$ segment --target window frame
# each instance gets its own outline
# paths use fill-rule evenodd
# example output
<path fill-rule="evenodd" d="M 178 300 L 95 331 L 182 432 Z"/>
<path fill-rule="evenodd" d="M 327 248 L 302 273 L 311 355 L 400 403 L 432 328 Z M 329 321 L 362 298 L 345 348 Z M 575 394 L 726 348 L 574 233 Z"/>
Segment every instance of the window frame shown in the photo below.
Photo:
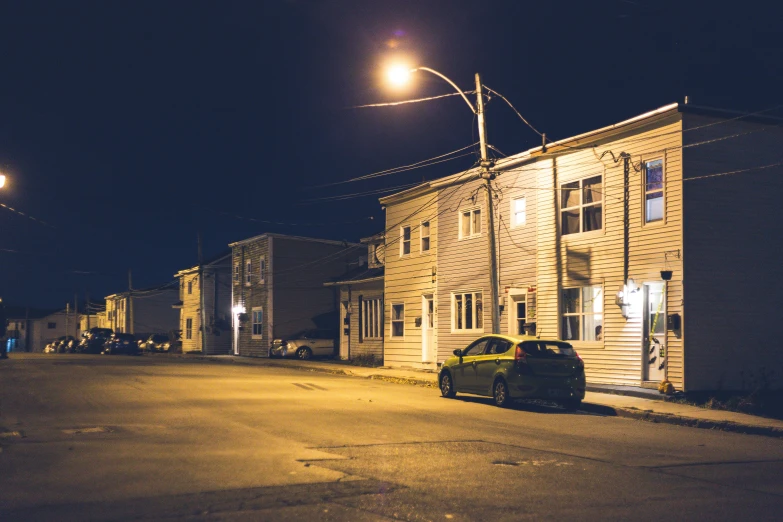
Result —
<path fill-rule="evenodd" d="M 606 223 L 606 208 L 605 185 L 606 179 L 605 172 L 600 172 L 602 173 L 585 175 L 575 179 L 570 179 L 559 182 L 558 207 L 558 229 L 557 233 L 563 238 L 576 237 L 574 236 L 583 237 L 586 235 L 599 235 L 605 233 Z M 584 203 L 584 182 L 594 178 L 601 178 L 601 198 L 600 202 L 596 202 Z M 593 230 L 585 231 L 584 226 L 585 215 L 584 210 L 587 208 L 593 208 L 601 206 L 601 227 Z M 563 216 L 565 212 L 579 210 L 579 231 L 566 234 L 563 233 Z M 574 206 L 567 207 L 563 207 L 563 195 L 564 187 L 577 182 L 578 188 L 569 190 L 577 190 L 579 194 L 579 204 Z"/>
<path fill-rule="evenodd" d="M 234 283 L 241 283 L 241 270 L 240 263 L 236 262 L 234 266 Z"/>
<path fill-rule="evenodd" d="M 267 268 L 265 256 L 261 256 L 259 260 L 259 284 L 265 284 Z"/>
<path fill-rule="evenodd" d="M 451 328 L 451 333 L 479 334 L 484 333 L 485 314 L 484 303 L 485 293 L 483 290 L 476 289 L 472 290 L 464 290 L 451 292 L 450 302 L 451 308 L 450 318 Z M 472 328 L 463 328 L 467 322 L 466 309 L 464 305 L 465 300 L 464 295 L 471 295 L 473 304 L 472 307 Z M 457 296 L 461 297 L 463 303 L 461 317 L 463 327 L 458 327 L 457 320 Z M 476 327 L 477 321 L 479 316 L 476 312 L 476 295 L 481 295 L 481 327 Z"/>
<path fill-rule="evenodd" d="M 251 332 L 251 339 L 263 339 L 264 318 L 263 307 L 261 306 L 255 306 L 251 308 L 250 320 Z M 257 314 L 260 314 L 260 321 L 256 321 Z M 258 331 L 260 333 L 255 333 Z"/>
<path fill-rule="evenodd" d="M 412 255 L 412 227 L 409 225 L 401 225 L 400 228 L 400 249 L 399 253 L 400 257 L 406 257 Z M 406 229 L 408 232 L 408 240 L 405 239 L 405 233 Z M 407 254 L 405 251 L 405 247 L 407 244 L 408 250 Z"/>
<path fill-rule="evenodd" d="M 563 286 L 560 290 L 560 301 L 558 321 L 559 335 L 559 339 L 577 346 L 599 348 L 603 348 L 606 337 L 605 329 L 607 312 L 605 305 L 606 296 L 603 284 L 585 284 L 581 286 L 575 285 Z M 583 333 L 585 316 L 595 316 L 600 314 L 601 318 L 602 337 L 601 340 L 585 340 L 581 338 Z M 600 288 L 601 307 L 600 311 L 585 312 L 583 306 L 583 301 L 584 291 L 588 288 Z M 565 339 L 565 334 L 563 330 L 564 317 L 578 317 L 579 321 L 578 325 L 579 339 Z M 579 299 L 576 312 L 565 312 L 564 291 L 579 289 Z"/>
<path fill-rule="evenodd" d="M 642 158 L 642 165 L 641 208 L 641 222 L 643 227 L 653 226 L 658 226 L 666 223 L 667 206 L 666 195 L 666 155 L 660 156 L 661 155 L 648 158 Z M 652 221 L 647 221 L 647 209 L 646 198 L 648 194 L 661 192 L 662 206 L 662 218 Z M 647 165 L 657 161 L 661 161 L 661 180 L 662 188 L 649 191 L 647 189 Z"/>
<path fill-rule="evenodd" d="M 512 198 L 510 202 L 510 213 L 511 227 L 512 229 L 521 227 L 527 225 L 527 211 L 526 196 L 517 196 L 519 197 Z M 515 203 L 519 201 L 523 201 L 525 207 L 522 213 L 524 217 L 521 223 L 516 221 L 517 212 Z"/>
<path fill-rule="evenodd" d="M 404 340 L 405 336 L 405 302 L 391 302 L 390 305 L 390 339 L 397 340 Z M 394 319 L 394 308 L 397 306 L 401 306 L 402 310 L 401 319 Z M 402 324 L 402 331 L 401 335 L 394 335 L 394 328 L 395 324 Z"/>
<path fill-rule="evenodd" d="M 360 313 L 360 342 L 367 340 L 379 340 L 383 339 L 383 302 L 382 298 L 378 296 L 366 298 L 362 295 L 359 313 Z"/>
<path fill-rule="evenodd" d="M 193 284 L 193 280 L 189 280 L 187 283 L 187 295 L 192 295 Z"/>
<path fill-rule="evenodd" d="M 422 220 L 419 225 L 420 233 L 420 251 L 422 254 L 430 252 L 432 247 L 431 240 L 431 220 Z M 427 248 L 424 248 L 425 238 L 426 240 Z M 426 223 L 426 237 L 424 233 L 425 227 Z"/>
<path fill-rule="evenodd" d="M 477 238 L 482 236 L 484 232 L 484 225 L 482 221 L 483 217 L 483 211 L 481 206 L 474 206 L 461 209 L 458 212 L 458 240 L 465 240 Z M 463 218 L 466 213 L 470 213 L 469 223 L 470 227 L 470 235 L 463 235 Z M 479 231 L 475 231 L 475 226 L 476 221 L 473 215 L 477 212 L 479 213 L 479 217 L 478 221 Z"/>
<path fill-rule="evenodd" d="M 247 286 L 251 286 L 252 284 L 252 262 L 249 258 L 245 263 L 245 275 L 244 280 L 245 278 L 244 285 Z"/>
<path fill-rule="evenodd" d="M 185 325 L 185 339 L 188 340 L 192 340 L 193 338 L 193 319 L 191 318 L 186 318 Z"/>

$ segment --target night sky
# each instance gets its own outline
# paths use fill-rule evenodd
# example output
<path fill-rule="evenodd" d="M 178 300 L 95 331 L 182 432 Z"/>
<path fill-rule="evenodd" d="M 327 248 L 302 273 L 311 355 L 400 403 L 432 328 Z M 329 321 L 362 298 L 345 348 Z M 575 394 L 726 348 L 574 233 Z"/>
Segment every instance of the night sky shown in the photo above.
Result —
<path fill-rule="evenodd" d="M 459 97 L 393 107 L 356 109 L 351 106 L 451 93 L 451 87 L 434 77 L 417 73 L 415 84 L 403 92 L 390 89 L 381 81 L 380 64 L 398 54 L 444 73 L 468 91 L 478 71 L 484 84 L 505 95 L 532 124 L 555 140 L 607 125 L 689 96 L 690 103 L 740 110 L 761 110 L 783 103 L 783 40 L 780 28 L 783 8 L 748 1 L 731 3 L 647 0 L 594 0 L 590 2 L 463 1 L 118 1 L 5 1 L 0 4 L 0 170 L 9 177 L 0 201 L 43 222 L 0 208 L 0 294 L 8 304 L 56 308 L 88 290 L 94 299 L 127 288 L 127 269 L 132 269 L 136 288 L 168 282 L 176 271 L 197 263 L 197 232 L 203 231 L 205 257 L 225 249 L 228 243 L 268 231 L 354 241 L 382 230 L 385 221 L 376 195 L 337 200 L 307 200 L 397 187 L 454 173 L 474 165 L 475 154 L 423 169 L 318 189 L 309 188 L 419 161 L 470 145 L 477 140 L 473 117 Z M 504 103 L 495 97 L 487 106 L 488 142 L 509 155 L 540 144 L 540 138 L 523 124 Z"/>

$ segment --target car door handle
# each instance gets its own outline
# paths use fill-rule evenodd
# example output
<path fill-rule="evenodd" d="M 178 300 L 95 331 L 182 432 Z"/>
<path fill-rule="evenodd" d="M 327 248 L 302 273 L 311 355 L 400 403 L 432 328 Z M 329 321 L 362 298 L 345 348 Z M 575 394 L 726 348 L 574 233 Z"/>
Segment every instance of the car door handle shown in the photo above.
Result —
<path fill-rule="evenodd" d="M 477 362 L 475 361 L 473 361 L 472 364 L 473 367 L 476 367 L 477 366 Z"/>
<path fill-rule="evenodd" d="M 498 366 L 500 364 L 500 360 L 498 357 L 495 361 L 495 362 Z"/>

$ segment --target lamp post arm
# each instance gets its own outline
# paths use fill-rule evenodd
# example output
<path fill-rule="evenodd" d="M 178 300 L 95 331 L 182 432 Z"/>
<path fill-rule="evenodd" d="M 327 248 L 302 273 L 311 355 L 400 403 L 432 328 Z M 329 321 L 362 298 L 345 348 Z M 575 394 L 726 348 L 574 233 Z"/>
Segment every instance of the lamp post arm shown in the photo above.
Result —
<path fill-rule="evenodd" d="M 412 70 L 413 71 L 426 71 L 431 73 L 441 78 L 451 85 L 462 97 L 465 102 L 473 113 L 476 114 L 476 110 L 472 103 L 468 99 L 465 95 L 463 91 L 451 80 L 447 77 L 437 71 L 427 67 L 419 67 Z"/>

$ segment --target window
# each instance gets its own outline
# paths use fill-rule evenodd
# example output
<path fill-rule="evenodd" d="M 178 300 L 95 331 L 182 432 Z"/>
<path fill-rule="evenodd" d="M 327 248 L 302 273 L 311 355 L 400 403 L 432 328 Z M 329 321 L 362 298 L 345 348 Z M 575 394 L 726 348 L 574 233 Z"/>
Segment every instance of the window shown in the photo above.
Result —
<path fill-rule="evenodd" d="M 392 304 L 391 309 L 391 338 L 400 338 L 404 337 L 404 304 Z"/>
<path fill-rule="evenodd" d="M 477 236 L 481 234 L 481 210 L 477 208 L 475 209 L 464 210 L 460 212 L 460 239 L 463 239 Z"/>
<path fill-rule="evenodd" d="M 49 329 L 55 329 L 56 327 L 56 322 L 48 322 L 47 327 Z"/>
<path fill-rule="evenodd" d="M 511 201 L 511 211 L 512 221 L 511 226 L 515 227 L 527 224 L 526 223 L 526 197 L 519 197 L 521 198 L 516 198 Z"/>
<path fill-rule="evenodd" d="M 252 272 L 252 262 L 248 260 L 246 263 L 245 279 L 245 283 L 246 287 L 251 285 L 252 278 L 251 280 Z"/>
<path fill-rule="evenodd" d="M 192 294 L 193 281 L 188 281 L 187 287 L 187 291 L 188 295 Z"/>
<path fill-rule="evenodd" d="M 492 339 L 490 338 L 482 338 L 474 342 L 462 351 L 462 356 L 476 356 L 484 354 L 488 345 Z"/>
<path fill-rule="evenodd" d="M 263 312 L 262 307 L 253 307 L 251 311 L 252 313 L 252 338 L 258 338 L 263 336 Z"/>
<path fill-rule="evenodd" d="M 585 286 L 587 287 L 567 288 L 562 290 L 561 336 L 563 340 L 594 341 L 603 341 L 603 290 L 601 286 Z"/>
<path fill-rule="evenodd" d="M 266 262 L 265 257 L 261 257 L 259 265 L 259 283 L 263 283 L 265 282 L 266 272 Z"/>
<path fill-rule="evenodd" d="M 431 222 L 427 221 L 422 222 L 420 227 L 421 241 L 421 252 L 425 252 L 430 250 L 430 223 Z"/>
<path fill-rule="evenodd" d="M 596 176 L 561 185 L 561 234 L 566 235 L 587 232 L 602 229 L 603 225 L 602 176 Z"/>
<path fill-rule="evenodd" d="M 411 226 L 406 226 L 401 228 L 400 235 L 401 246 L 400 244 L 400 255 L 402 256 L 410 254 L 411 250 Z"/>
<path fill-rule="evenodd" d="M 644 174 L 645 182 L 644 196 L 645 222 L 649 223 L 663 220 L 664 214 L 664 189 L 663 160 L 659 159 L 657 160 L 645 162 Z"/>
<path fill-rule="evenodd" d="M 467 293 L 452 294 L 452 307 L 453 311 L 452 324 L 452 329 L 461 331 L 472 330 L 483 330 L 483 301 L 481 292 L 469 292 Z"/>
<path fill-rule="evenodd" d="M 193 322 L 193 318 L 187 318 L 186 321 L 185 334 L 185 338 L 188 340 L 192 339 Z"/>
<path fill-rule="evenodd" d="M 382 338 L 382 303 L 380 299 L 368 299 L 364 300 L 360 300 L 361 305 L 360 314 L 362 340 L 365 339 L 378 339 Z"/>
<path fill-rule="evenodd" d="M 234 269 L 234 281 L 238 283 L 239 281 L 240 283 L 240 268 L 239 264 L 235 264 Z"/>

